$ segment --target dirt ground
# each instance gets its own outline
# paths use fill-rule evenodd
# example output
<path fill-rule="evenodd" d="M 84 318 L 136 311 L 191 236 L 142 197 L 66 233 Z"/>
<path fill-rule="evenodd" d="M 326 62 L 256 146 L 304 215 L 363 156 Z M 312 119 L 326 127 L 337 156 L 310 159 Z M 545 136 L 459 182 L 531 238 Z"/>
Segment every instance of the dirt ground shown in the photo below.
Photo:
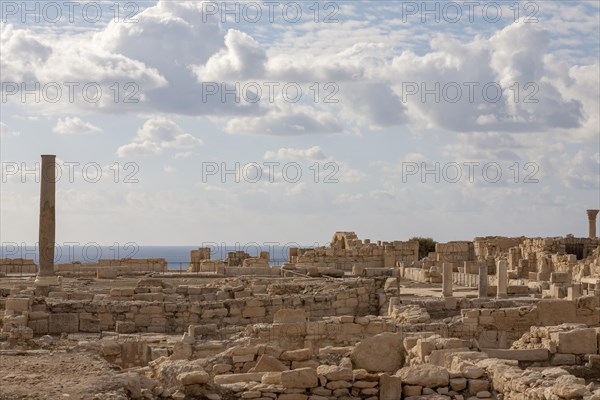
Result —
<path fill-rule="evenodd" d="M 121 399 L 123 394 L 122 385 L 115 379 L 116 371 L 101 357 L 82 352 L 66 352 L 42 350 L 34 351 L 0 351 L 0 400 L 9 400 L 25 399 L 32 400 L 50 400 L 67 399 L 71 400 L 110 399 Z"/>

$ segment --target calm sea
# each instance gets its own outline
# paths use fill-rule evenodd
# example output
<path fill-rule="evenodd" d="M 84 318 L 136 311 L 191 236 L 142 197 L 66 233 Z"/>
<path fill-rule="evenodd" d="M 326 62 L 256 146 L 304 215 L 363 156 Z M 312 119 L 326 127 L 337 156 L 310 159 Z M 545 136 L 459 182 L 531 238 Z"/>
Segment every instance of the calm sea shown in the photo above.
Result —
<path fill-rule="evenodd" d="M 92 243 L 83 246 L 65 244 L 55 246 L 55 263 L 64 263 L 76 261 L 84 263 L 96 262 L 100 259 L 143 258 L 165 258 L 172 270 L 186 269 L 190 259 L 190 251 L 198 248 L 198 246 L 139 246 L 135 244 L 126 245 L 104 246 Z M 266 246 L 254 245 L 242 245 L 230 246 L 206 245 L 211 248 L 211 259 L 225 259 L 228 252 L 244 250 L 252 256 L 258 256 L 261 251 L 270 251 L 270 264 L 279 265 L 287 261 L 288 257 L 288 247 L 271 245 Z M 0 247 L 0 258 L 22 258 L 33 259 L 37 264 L 38 260 L 37 246 L 12 243 L 3 243 Z"/>

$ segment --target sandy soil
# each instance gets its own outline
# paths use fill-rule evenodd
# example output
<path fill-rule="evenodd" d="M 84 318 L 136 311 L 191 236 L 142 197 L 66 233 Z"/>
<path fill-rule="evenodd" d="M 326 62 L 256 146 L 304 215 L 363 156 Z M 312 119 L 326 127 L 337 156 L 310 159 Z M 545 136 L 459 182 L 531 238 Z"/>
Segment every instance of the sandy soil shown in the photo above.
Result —
<path fill-rule="evenodd" d="M 105 360 L 98 356 L 82 352 L 74 352 L 70 353 L 57 351 L 37 350 L 33 351 L 0 351 L 0 400 L 26 399 L 31 400 L 52 400 L 67 399 L 71 400 L 110 399 L 124 398 L 117 394 L 124 394 L 121 384 L 114 379 L 116 372 Z"/>

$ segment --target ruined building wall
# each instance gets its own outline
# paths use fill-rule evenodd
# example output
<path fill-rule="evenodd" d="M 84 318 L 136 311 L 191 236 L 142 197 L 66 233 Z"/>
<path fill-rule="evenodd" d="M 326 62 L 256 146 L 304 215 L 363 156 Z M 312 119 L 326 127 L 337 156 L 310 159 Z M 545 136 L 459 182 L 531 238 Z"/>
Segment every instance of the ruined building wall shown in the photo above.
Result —
<path fill-rule="evenodd" d="M 5 258 L 0 260 L 0 273 L 5 274 L 18 274 L 22 273 L 27 274 L 36 273 L 36 265 L 33 259 L 13 258 Z"/>
<path fill-rule="evenodd" d="M 366 268 L 394 268 L 398 262 L 409 263 L 418 261 L 419 245 L 417 241 L 410 241 L 406 242 L 400 241 L 371 243 L 368 239 L 360 241 L 353 232 L 337 232 L 334 236 L 330 246 L 311 249 L 292 248 L 289 252 L 289 263 L 294 264 L 299 267 L 315 266 L 321 268 L 327 268 L 351 271 L 354 265 Z"/>

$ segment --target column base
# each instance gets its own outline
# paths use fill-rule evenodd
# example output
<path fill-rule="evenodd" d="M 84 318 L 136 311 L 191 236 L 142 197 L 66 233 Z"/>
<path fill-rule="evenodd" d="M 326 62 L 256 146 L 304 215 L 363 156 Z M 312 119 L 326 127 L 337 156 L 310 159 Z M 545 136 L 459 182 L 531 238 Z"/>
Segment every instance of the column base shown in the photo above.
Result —
<path fill-rule="evenodd" d="M 37 275 L 35 280 L 34 283 L 35 286 L 59 286 L 62 284 L 61 283 L 57 276 L 41 276 Z"/>
<path fill-rule="evenodd" d="M 498 299 L 504 299 L 508 298 L 508 295 L 506 294 L 500 294 L 495 297 Z"/>

